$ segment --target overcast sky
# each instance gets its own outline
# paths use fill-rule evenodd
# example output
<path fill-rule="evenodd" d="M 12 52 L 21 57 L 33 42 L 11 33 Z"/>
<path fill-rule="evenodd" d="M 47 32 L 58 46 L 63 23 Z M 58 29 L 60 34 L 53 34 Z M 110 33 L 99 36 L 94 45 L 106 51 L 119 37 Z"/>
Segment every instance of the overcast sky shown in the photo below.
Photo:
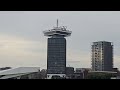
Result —
<path fill-rule="evenodd" d="M 56 20 L 59 19 L 59 26 L 67 26 L 67 30 L 68 28 L 72 32 L 71 36 L 66 38 L 67 40 L 67 66 L 79 67 L 80 68 L 82 67 L 87 68 L 91 67 L 91 46 L 92 42 L 105 40 L 103 41 L 109 41 L 114 43 L 114 67 L 116 67 L 120 68 L 120 12 L 113 11 L 60 11 L 10 11 L 0 11 L 0 67 L 9 66 L 13 67 L 28 66 L 46 68 L 47 63 L 47 37 L 44 36 L 43 33 L 44 30 L 52 29 L 54 25 L 55 27 L 56 25 Z"/>

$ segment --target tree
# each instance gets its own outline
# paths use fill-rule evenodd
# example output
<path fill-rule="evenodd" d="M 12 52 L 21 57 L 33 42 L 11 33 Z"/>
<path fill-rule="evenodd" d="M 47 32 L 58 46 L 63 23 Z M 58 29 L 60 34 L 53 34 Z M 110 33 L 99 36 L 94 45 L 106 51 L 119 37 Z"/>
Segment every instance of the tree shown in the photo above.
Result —
<path fill-rule="evenodd" d="M 109 78 L 116 76 L 114 74 L 108 73 L 89 73 L 86 78 L 87 79 L 111 79 Z"/>
<path fill-rule="evenodd" d="M 43 69 L 42 69 L 40 73 L 42 79 L 48 78 L 47 77 L 47 70 Z"/>

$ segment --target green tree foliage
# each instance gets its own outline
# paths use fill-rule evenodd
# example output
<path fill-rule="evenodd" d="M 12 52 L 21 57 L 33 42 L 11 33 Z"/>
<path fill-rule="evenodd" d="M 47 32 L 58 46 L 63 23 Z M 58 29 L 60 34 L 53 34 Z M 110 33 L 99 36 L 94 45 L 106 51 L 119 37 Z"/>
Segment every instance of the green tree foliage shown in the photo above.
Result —
<path fill-rule="evenodd" d="M 89 73 L 86 78 L 87 79 L 111 79 L 109 78 L 116 76 L 114 74 L 106 73 Z"/>

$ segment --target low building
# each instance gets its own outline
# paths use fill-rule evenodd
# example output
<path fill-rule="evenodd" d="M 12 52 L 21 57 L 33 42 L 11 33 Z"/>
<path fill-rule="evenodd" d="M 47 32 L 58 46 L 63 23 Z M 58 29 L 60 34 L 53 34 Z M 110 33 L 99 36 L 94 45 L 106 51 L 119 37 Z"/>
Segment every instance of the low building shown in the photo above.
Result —
<path fill-rule="evenodd" d="M 0 79 L 40 79 L 40 67 L 17 67 L 19 68 L 7 69 L 9 70 L 0 71 Z"/>
<path fill-rule="evenodd" d="M 119 72 L 119 69 L 117 68 L 113 68 L 112 71 L 115 72 Z"/>
<path fill-rule="evenodd" d="M 84 79 L 84 73 L 82 72 L 75 72 L 73 76 L 72 75 L 72 79 Z"/>
<path fill-rule="evenodd" d="M 75 72 L 78 76 L 78 74 L 82 77 L 78 77 L 81 79 L 85 79 L 87 76 L 88 72 L 92 70 L 91 68 L 76 68 Z"/>
<path fill-rule="evenodd" d="M 1 69 L 0 67 L 0 71 L 4 70 L 11 69 L 11 67 L 2 67 Z"/>
<path fill-rule="evenodd" d="M 79 73 L 80 72 L 88 71 L 92 71 L 92 69 L 90 68 L 76 68 L 75 72 Z"/>
<path fill-rule="evenodd" d="M 74 74 L 74 67 L 66 67 L 66 75 L 73 74 Z"/>
<path fill-rule="evenodd" d="M 72 67 L 66 67 L 66 79 L 71 79 L 74 74 L 74 68 Z"/>

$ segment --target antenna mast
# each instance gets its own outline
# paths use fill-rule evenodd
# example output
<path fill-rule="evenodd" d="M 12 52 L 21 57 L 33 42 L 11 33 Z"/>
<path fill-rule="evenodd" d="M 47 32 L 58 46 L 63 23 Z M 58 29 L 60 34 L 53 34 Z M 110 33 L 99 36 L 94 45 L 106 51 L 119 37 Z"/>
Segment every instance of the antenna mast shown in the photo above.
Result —
<path fill-rule="evenodd" d="M 57 20 L 57 28 L 58 26 L 58 18 Z"/>

